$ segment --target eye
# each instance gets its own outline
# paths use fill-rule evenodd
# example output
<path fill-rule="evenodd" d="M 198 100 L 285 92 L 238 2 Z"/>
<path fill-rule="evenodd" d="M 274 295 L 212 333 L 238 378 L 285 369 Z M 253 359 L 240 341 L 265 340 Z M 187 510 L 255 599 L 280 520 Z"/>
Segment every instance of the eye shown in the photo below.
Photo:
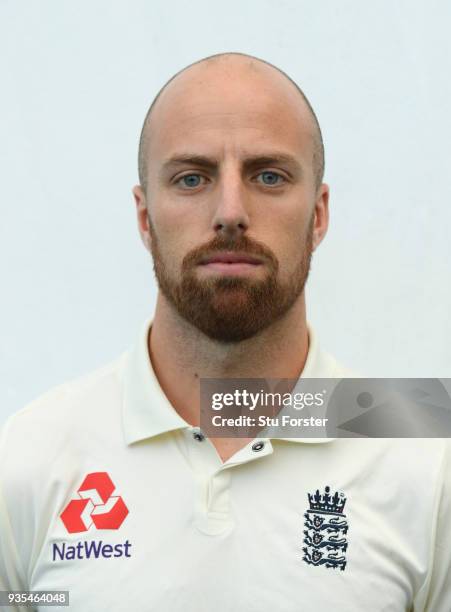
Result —
<path fill-rule="evenodd" d="M 268 186 L 272 186 L 279 185 L 286 180 L 284 177 L 278 173 L 273 171 L 265 171 L 260 173 L 257 177 L 258 182 Z"/>
<path fill-rule="evenodd" d="M 194 189 L 202 184 L 202 180 L 205 178 L 202 175 L 193 173 L 182 176 L 174 183 L 183 189 Z"/>

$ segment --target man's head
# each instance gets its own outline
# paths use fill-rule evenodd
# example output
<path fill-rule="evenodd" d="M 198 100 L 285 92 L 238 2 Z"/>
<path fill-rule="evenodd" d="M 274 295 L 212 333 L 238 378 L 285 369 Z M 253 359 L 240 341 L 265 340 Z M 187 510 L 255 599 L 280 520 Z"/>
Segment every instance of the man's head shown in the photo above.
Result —
<path fill-rule="evenodd" d="M 141 137 L 139 161 L 140 185 L 134 188 L 140 232 L 144 242 L 152 253 L 157 280 L 167 305 L 209 337 L 221 342 L 238 342 L 253 336 L 284 316 L 302 296 L 312 252 L 326 232 L 328 219 L 328 187 L 322 183 L 324 156 L 321 135 L 315 115 L 300 89 L 281 71 L 265 62 L 242 54 L 221 54 L 190 65 L 170 80 L 158 94 L 146 118 Z"/>

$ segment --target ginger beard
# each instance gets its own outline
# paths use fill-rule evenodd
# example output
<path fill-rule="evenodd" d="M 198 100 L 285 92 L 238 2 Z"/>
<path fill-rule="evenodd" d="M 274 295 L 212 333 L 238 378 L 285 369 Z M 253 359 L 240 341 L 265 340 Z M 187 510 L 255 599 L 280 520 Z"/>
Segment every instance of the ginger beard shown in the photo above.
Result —
<path fill-rule="evenodd" d="M 243 235 L 230 239 L 217 235 L 212 241 L 189 252 L 183 259 L 181 269 L 181 281 L 176 280 L 168 274 L 164 259 L 155 230 L 149 217 L 149 232 L 151 236 L 151 250 L 156 278 L 160 289 L 170 304 L 180 316 L 211 339 L 223 343 L 237 343 L 254 336 L 284 316 L 290 309 L 303 291 L 309 273 L 313 246 L 313 229 L 314 215 L 312 214 L 307 230 L 306 238 L 299 251 L 299 261 L 287 283 L 282 283 L 278 277 L 279 265 L 278 260 L 269 248 Z M 219 251 L 238 251 L 263 258 L 266 271 L 265 279 L 257 279 L 241 276 L 213 275 L 208 278 L 198 278 L 197 269 L 201 258 Z"/>

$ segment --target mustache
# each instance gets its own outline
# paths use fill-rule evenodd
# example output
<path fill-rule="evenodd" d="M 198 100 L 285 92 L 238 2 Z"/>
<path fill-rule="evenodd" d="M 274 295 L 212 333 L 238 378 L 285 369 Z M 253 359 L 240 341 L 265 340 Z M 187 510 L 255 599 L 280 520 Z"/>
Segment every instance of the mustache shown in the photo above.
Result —
<path fill-rule="evenodd" d="M 243 235 L 236 237 L 226 237 L 218 235 L 210 241 L 193 249 L 183 258 L 182 265 L 182 270 L 186 271 L 195 266 L 207 255 L 222 251 L 239 252 L 262 257 L 274 270 L 278 270 L 278 260 L 271 250 L 262 243 Z"/>
<path fill-rule="evenodd" d="M 205 256 L 222 251 L 241 252 L 260 257 L 265 261 L 272 270 L 273 273 L 277 273 L 279 268 L 279 261 L 271 249 L 259 241 L 250 238 L 244 234 L 238 235 L 222 235 L 218 234 L 210 241 L 193 249 L 183 257 L 181 268 L 182 272 L 186 272 L 195 267 Z M 147 214 L 149 229 L 152 239 L 152 244 L 157 245 L 158 241 L 149 212 Z"/>

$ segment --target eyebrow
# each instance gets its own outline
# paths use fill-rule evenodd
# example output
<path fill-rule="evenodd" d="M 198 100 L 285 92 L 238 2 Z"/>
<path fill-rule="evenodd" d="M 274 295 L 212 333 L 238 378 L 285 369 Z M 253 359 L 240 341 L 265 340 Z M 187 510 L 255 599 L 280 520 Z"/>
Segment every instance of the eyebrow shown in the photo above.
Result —
<path fill-rule="evenodd" d="M 242 162 L 244 170 L 251 170 L 266 166 L 278 165 L 282 165 L 289 169 L 296 176 L 302 175 L 302 166 L 296 158 L 289 154 L 277 152 L 268 153 L 260 154 L 245 157 Z M 217 171 L 219 164 L 217 159 L 201 155 L 188 153 L 174 155 L 164 161 L 161 168 L 161 174 L 166 174 L 172 170 L 176 170 L 178 167 L 190 165 L 212 171 Z"/>

